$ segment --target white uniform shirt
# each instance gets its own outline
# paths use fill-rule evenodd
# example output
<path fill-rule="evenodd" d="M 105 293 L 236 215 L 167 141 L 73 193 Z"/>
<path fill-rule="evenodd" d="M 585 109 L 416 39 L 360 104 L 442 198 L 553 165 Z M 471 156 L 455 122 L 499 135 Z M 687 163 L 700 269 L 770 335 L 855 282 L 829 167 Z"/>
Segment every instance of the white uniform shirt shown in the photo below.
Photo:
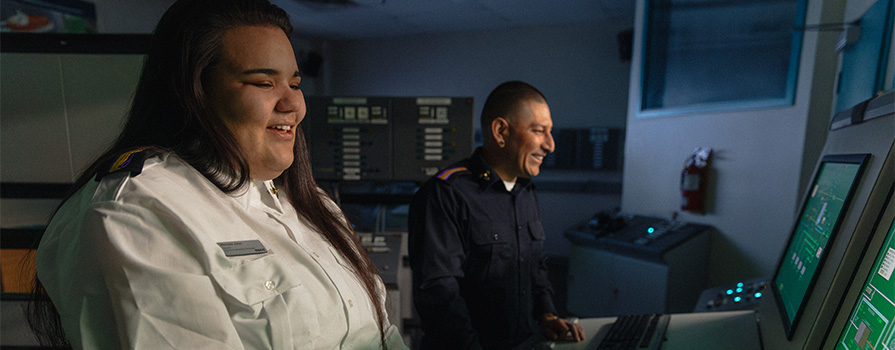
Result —
<path fill-rule="evenodd" d="M 76 349 L 142 348 L 147 349 L 378 349 L 380 337 L 375 313 L 365 289 L 348 262 L 297 214 L 282 192 L 274 196 L 270 182 L 252 181 L 246 189 L 227 195 L 175 155 L 165 154 L 147 159 L 140 175 L 110 174 L 100 182 L 92 181 L 67 201 L 50 222 L 37 254 L 38 275 L 59 311 L 67 337 Z M 229 257 L 219 243 L 239 241 L 259 242 L 268 252 Z M 390 349 L 406 349 L 395 327 L 386 323 L 386 340 Z M 383 298 L 386 293 L 380 279 L 376 279 Z"/>

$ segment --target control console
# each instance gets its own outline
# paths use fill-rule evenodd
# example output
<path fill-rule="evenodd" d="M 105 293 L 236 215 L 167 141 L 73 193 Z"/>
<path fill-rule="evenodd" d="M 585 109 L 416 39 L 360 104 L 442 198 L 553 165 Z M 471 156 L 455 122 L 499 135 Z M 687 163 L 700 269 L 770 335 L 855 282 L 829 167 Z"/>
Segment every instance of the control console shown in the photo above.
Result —
<path fill-rule="evenodd" d="M 712 226 L 653 217 L 626 215 L 599 214 L 566 230 L 564 235 L 570 243 L 567 310 L 581 317 L 602 317 L 629 314 L 689 312 L 704 288 L 708 262 L 710 235 L 713 230 Z"/>
<path fill-rule="evenodd" d="M 589 220 L 582 223 L 572 229 L 566 231 L 565 236 L 574 243 L 582 243 L 596 248 L 600 248 L 626 255 L 650 260 L 661 261 L 662 255 L 694 236 L 709 230 L 710 226 L 680 221 L 633 215 L 620 215 L 610 216 L 599 213 Z"/>
<path fill-rule="evenodd" d="M 701 294 L 699 300 L 694 308 L 694 312 L 726 311 L 743 310 L 753 310 L 757 309 L 761 300 L 766 293 L 766 289 L 769 282 L 768 278 L 760 278 L 736 283 L 732 285 L 706 289 Z"/>

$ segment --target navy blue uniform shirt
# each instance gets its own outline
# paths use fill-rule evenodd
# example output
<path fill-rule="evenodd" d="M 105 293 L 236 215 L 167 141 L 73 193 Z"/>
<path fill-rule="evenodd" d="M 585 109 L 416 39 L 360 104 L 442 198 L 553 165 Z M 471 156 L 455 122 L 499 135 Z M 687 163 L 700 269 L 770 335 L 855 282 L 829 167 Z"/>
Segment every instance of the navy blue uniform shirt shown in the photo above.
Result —
<path fill-rule="evenodd" d="M 537 331 L 537 317 L 546 312 L 555 313 L 543 249 L 545 234 L 541 223 L 539 206 L 531 179 L 518 178 L 513 191 L 507 191 L 502 181 L 485 162 L 479 147 L 472 156 L 447 168 L 426 182 L 414 196 L 409 210 L 409 250 L 413 275 L 414 301 L 425 334 L 420 349 L 507 349 L 522 342 Z"/>

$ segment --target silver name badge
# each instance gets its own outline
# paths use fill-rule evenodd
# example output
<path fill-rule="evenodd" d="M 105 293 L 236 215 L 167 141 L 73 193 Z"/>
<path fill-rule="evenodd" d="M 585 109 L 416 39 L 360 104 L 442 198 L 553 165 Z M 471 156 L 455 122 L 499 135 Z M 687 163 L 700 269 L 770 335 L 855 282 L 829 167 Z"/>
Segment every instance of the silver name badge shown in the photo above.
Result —
<path fill-rule="evenodd" d="M 267 253 L 267 249 L 262 244 L 259 240 L 248 240 L 246 241 L 239 241 L 221 242 L 217 243 L 223 250 L 227 257 L 240 256 L 246 255 L 261 254 Z"/>

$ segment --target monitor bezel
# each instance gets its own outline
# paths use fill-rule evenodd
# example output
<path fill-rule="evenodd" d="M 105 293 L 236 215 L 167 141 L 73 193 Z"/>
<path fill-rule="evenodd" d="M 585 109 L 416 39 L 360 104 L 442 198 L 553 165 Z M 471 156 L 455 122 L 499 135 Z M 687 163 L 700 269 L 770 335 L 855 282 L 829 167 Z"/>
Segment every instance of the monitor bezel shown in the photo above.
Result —
<path fill-rule="evenodd" d="M 810 198 L 811 189 L 816 183 L 825 164 L 830 163 L 843 163 L 854 164 L 859 167 L 853 182 L 843 203 L 843 207 L 831 232 L 827 247 L 831 247 L 837 238 L 845 216 L 849 209 L 856 191 L 863 179 L 863 175 L 871 154 L 861 153 L 859 154 L 832 154 L 824 155 L 818 163 L 809 186 L 806 190 L 800 203 L 799 211 L 793 223 L 787 243 L 781 253 L 771 282 L 775 303 L 781 318 L 787 341 L 792 340 L 798 325 L 815 285 L 829 254 L 823 254 L 819 260 L 814 274 L 809 282 L 807 290 L 791 322 L 788 315 L 781 295 L 777 287 L 777 280 L 782 266 L 786 259 L 787 252 L 792 243 L 798 228 L 798 224 L 806 208 L 807 203 Z"/>

